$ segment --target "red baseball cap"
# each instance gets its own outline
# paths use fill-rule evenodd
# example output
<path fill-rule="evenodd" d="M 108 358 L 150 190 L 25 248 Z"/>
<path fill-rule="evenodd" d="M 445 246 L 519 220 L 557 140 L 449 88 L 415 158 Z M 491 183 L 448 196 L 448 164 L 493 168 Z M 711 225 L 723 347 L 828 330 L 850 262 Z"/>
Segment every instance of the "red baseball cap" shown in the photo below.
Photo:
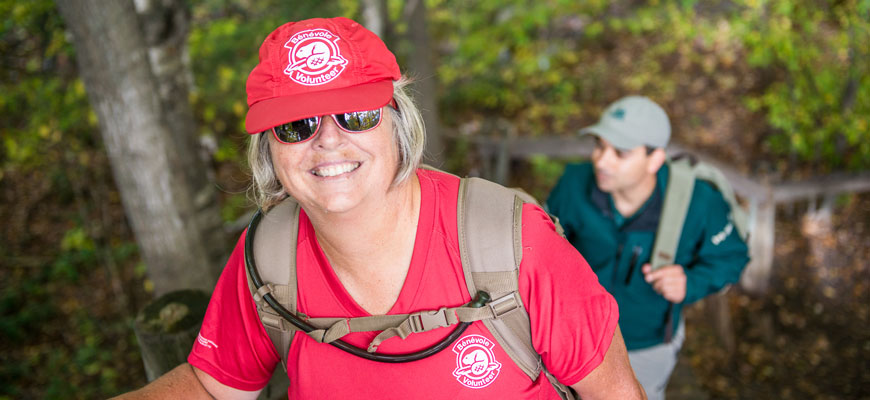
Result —
<path fill-rule="evenodd" d="M 255 134 L 280 124 L 313 116 L 376 109 L 389 103 L 393 93 L 393 81 L 399 79 L 401 74 L 394 55 L 377 35 L 350 19 L 339 17 L 327 19 L 319 18 L 287 23 L 274 30 L 264 41 L 259 50 L 259 63 L 249 75 L 246 86 L 248 109 L 245 126 L 247 133 Z"/>

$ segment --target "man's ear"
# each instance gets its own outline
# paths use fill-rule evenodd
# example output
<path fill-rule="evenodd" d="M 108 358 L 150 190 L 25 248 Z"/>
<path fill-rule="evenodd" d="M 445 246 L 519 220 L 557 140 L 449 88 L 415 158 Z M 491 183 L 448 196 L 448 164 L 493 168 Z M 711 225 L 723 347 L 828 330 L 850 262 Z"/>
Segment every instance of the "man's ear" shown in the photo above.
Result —
<path fill-rule="evenodd" d="M 656 148 L 648 155 L 647 164 L 648 171 L 651 175 L 657 173 L 666 160 L 666 154 L 664 148 Z"/>

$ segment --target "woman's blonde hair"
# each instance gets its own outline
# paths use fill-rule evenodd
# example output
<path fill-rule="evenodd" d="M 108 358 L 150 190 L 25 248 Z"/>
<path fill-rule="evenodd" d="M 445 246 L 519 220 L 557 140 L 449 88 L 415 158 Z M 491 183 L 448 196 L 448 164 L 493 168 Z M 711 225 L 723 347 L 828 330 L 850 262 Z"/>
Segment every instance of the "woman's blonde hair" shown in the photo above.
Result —
<path fill-rule="evenodd" d="M 387 106 L 392 118 L 392 131 L 395 142 L 398 149 L 399 161 L 398 169 L 393 181 L 393 186 L 400 184 L 411 176 L 420 165 L 425 144 L 425 131 L 422 117 L 412 98 L 407 92 L 407 86 L 411 83 L 410 79 L 404 77 L 394 82 L 393 97 L 397 105 L 396 109 Z M 283 200 L 287 195 L 275 172 L 270 150 L 270 142 L 266 134 L 271 131 L 267 131 L 252 135 L 248 147 L 248 160 L 252 173 L 252 182 L 249 192 L 249 196 L 261 210 L 266 211 Z"/>

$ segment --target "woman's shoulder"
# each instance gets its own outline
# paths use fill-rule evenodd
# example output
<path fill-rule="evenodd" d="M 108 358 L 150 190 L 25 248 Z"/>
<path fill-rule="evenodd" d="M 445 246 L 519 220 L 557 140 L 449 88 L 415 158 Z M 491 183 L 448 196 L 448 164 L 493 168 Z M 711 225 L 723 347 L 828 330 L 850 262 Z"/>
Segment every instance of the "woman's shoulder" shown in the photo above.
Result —
<path fill-rule="evenodd" d="M 432 168 L 426 167 L 421 167 L 416 170 L 418 178 L 423 179 L 428 179 L 428 180 L 446 183 L 454 183 L 458 185 L 460 180 L 459 176 L 448 172 Z"/>
<path fill-rule="evenodd" d="M 458 194 L 461 179 L 456 175 L 447 172 L 425 168 L 417 168 L 417 176 L 420 181 L 422 192 L 424 196 L 428 196 L 435 195 L 439 200 L 448 199 L 455 199 Z"/>

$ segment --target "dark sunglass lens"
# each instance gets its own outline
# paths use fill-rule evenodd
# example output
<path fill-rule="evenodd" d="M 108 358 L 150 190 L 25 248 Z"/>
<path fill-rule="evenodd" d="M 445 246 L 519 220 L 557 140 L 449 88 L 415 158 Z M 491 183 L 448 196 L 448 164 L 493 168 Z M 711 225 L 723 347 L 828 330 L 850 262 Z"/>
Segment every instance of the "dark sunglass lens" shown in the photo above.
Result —
<path fill-rule="evenodd" d="M 376 110 L 352 112 L 341 114 L 336 114 L 337 119 L 342 128 L 348 131 L 357 132 L 362 132 L 374 128 L 379 123 L 381 115 L 381 109 Z"/>
<path fill-rule="evenodd" d="M 283 142 L 288 143 L 296 143 L 309 139 L 316 131 L 319 122 L 317 116 L 309 118 L 293 121 L 275 127 L 275 132 L 278 139 Z"/>

